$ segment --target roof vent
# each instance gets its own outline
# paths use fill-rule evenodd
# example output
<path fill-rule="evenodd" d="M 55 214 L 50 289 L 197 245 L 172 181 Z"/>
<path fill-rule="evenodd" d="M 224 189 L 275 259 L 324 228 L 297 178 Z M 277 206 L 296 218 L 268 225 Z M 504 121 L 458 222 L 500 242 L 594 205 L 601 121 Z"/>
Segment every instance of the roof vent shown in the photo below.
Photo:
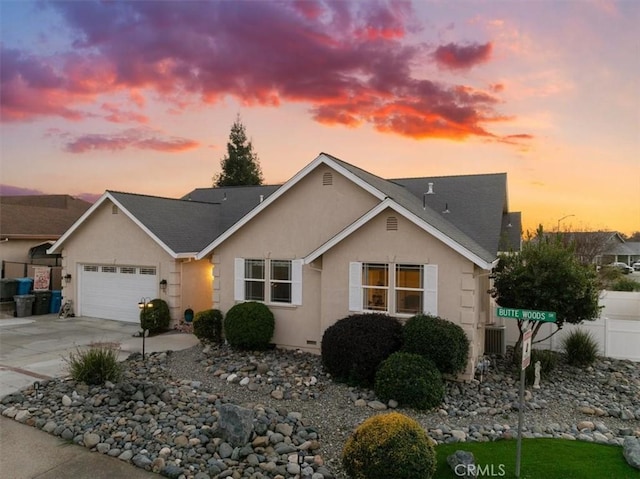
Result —
<path fill-rule="evenodd" d="M 450 212 L 449 208 L 448 207 L 448 203 L 445 203 L 445 209 L 441 212 L 444 214 L 449 214 Z"/>
<path fill-rule="evenodd" d="M 259 197 L 259 201 L 261 204 L 264 200 L 264 195 L 261 194 Z"/>
<path fill-rule="evenodd" d="M 434 183 L 433 182 L 429 182 L 428 185 L 428 189 L 426 193 L 424 194 L 434 194 L 433 187 Z"/>
<path fill-rule="evenodd" d="M 223 201 L 226 201 L 227 199 L 227 194 L 225 191 L 223 194 Z"/>

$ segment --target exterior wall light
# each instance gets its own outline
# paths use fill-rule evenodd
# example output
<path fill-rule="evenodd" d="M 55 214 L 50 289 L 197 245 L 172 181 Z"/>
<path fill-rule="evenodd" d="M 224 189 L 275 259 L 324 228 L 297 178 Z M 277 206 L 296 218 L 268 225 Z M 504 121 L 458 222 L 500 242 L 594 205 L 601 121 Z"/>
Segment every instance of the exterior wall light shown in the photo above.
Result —
<path fill-rule="evenodd" d="M 68 273 L 64 276 L 65 282 L 66 284 L 70 283 L 72 279 L 72 275 L 69 273 Z"/>
<path fill-rule="evenodd" d="M 166 279 L 162 279 L 159 284 L 160 286 L 160 290 L 164 292 L 165 292 L 167 288 L 167 284 L 168 284 Z"/>

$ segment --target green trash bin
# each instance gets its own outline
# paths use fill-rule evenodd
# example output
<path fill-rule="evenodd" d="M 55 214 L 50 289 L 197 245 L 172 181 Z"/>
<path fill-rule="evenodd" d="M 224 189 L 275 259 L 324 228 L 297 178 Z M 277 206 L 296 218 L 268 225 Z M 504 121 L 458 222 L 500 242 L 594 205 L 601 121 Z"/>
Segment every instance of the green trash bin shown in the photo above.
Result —
<path fill-rule="evenodd" d="M 47 291 L 34 291 L 33 295 L 35 297 L 33 309 L 33 315 L 41 315 L 48 314 L 49 312 L 51 301 L 51 291 L 45 290 Z"/>
<path fill-rule="evenodd" d="M 16 307 L 16 317 L 25 317 L 33 315 L 33 308 L 35 300 L 35 295 L 15 295 L 14 299 Z"/>

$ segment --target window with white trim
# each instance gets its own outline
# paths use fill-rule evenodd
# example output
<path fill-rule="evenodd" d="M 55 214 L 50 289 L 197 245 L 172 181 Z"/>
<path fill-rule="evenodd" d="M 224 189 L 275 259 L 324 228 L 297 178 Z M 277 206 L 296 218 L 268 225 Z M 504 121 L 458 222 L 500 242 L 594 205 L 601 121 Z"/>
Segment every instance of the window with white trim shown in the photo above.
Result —
<path fill-rule="evenodd" d="M 253 259 L 235 258 L 235 277 L 234 300 L 239 301 L 258 301 L 268 303 L 298 305 L 302 305 L 302 260 L 266 259 Z"/>
<path fill-rule="evenodd" d="M 437 265 L 427 264 L 387 263 L 371 263 L 351 262 L 349 276 L 349 311 L 370 311 L 401 315 L 414 315 L 420 313 L 437 315 Z"/>
<path fill-rule="evenodd" d="M 364 263 L 362 269 L 362 284 L 363 304 L 366 310 L 379 311 L 388 311 L 389 272 L 389 268 L 387 264 L 369 263 Z"/>

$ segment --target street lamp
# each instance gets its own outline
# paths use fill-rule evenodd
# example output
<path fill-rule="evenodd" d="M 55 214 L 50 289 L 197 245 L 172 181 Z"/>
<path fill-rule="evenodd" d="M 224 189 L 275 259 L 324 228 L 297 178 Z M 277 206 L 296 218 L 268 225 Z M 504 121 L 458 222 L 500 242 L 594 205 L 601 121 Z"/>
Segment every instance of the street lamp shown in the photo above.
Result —
<path fill-rule="evenodd" d="M 558 218 L 557 225 L 557 231 L 559 234 L 560 230 L 560 223 L 565 219 L 570 217 L 574 217 L 575 216 L 574 214 L 571 214 L 564 216 L 559 219 Z"/>
<path fill-rule="evenodd" d="M 146 320 L 147 312 L 148 308 L 152 306 L 151 299 L 146 297 L 144 297 L 139 300 L 138 306 L 141 310 L 141 316 L 140 321 L 142 329 L 142 355 L 143 361 L 145 356 L 145 349 L 146 325 Z"/>

